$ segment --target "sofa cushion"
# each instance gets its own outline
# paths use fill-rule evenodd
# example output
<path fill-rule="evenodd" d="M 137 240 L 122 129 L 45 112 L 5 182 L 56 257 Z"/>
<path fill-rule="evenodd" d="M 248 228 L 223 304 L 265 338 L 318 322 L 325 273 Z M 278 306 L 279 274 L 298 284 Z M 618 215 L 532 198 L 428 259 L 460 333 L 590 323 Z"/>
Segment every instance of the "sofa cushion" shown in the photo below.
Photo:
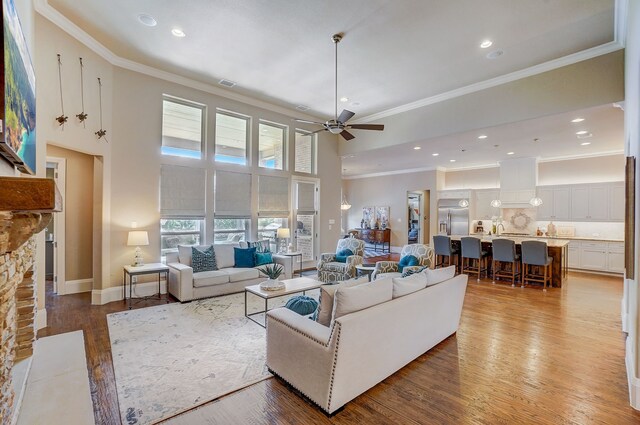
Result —
<path fill-rule="evenodd" d="M 424 273 L 416 273 L 406 277 L 392 278 L 393 284 L 393 295 L 392 295 L 394 299 L 417 291 L 423 289 L 427 286 L 427 275 Z"/>
<path fill-rule="evenodd" d="M 234 247 L 234 267 L 243 268 L 250 268 L 255 266 L 255 257 L 256 249 L 255 247 L 249 248 L 242 248 Z"/>
<path fill-rule="evenodd" d="M 259 266 L 273 263 L 273 257 L 271 252 L 259 252 L 257 250 L 254 256 L 255 260 L 255 267 Z"/>
<path fill-rule="evenodd" d="M 323 285 L 320 289 L 320 304 L 316 319 L 317 322 L 325 326 L 329 326 L 330 324 L 333 311 L 334 295 L 336 290 L 341 287 L 350 287 L 370 282 L 369 281 L 367 276 L 360 277 L 351 279 L 331 285 Z"/>
<path fill-rule="evenodd" d="M 210 247 L 210 245 L 178 245 L 178 261 L 182 264 L 186 265 L 190 267 L 192 266 L 192 248 L 195 247 L 202 251 L 203 251 Z"/>
<path fill-rule="evenodd" d="M 195 273 L 207 271 L 214 271 L 218 269 L 216 262 L 215 254 L 212 246 L 209 246 L 205 251 L 201 250 L 196 247 L 192 247 L 192 259 L 191 259 L 193 271 Z"/>
<path fill-rule="evenodd" d="M 428 268 L 427 266 L 419 267 L 420 268 L 410 267 L 408 266 L 404 268 L 402 273 L 402 277 L 407 277 L 413 274 L 422 272 Z"/>
<path fill-rule="evenodd" d="M 229 277 L 229 282 L 236 282 L 244 280 L 255 279 L 261 276 L 258 270 L 253 268 L 233 268 L 228 268 L 223 270 Z"/>
<path fill-rule="evenodd" d="M 389 272 L 387 273 L 380 273 L 376 274 L 375 279 L 375 280 L 379 280 L 385 278 L 398 278 L 402 277 L 402 273 L 396 272 Z"/>
<path fill-rule="evenodd" d="M 419 265 L 419 261 L 418 258 L 412 255 L 407 255 L 403 257 L 399 260 L 398 267 L 398 272 L 402 272 L 404 267 L 407 266 L 415 266 Z"/>
<path fill-rule="evenodd" d="M 391 300 L 393 292 L 393 278 L 384 278 L 372 282 L 350 287 L 342 287 L 335 291 L 332 322 L 342 316 L 365 309 L 378 304 Z"/>
<path fill-rule="evenodd" d="M 217 270 L 215 271 L 206 271 L 193 274 L 193 287 L 203 287 L 229 283 L 229 274 L 224 270 Z"/>
<path fill-rule="evenodd" d="M 426 269 L 424 273 L 426 274 L 427 278 L 427 286 L 433 285 L 444 281 L 453 278 L 455 274 L 455 265 L 444 268 L 434 269 Z"/>
<path fill-rule="evenodd" d="M 217 261 L 217 265 L 219 269 L 234 267 L 235 263 L 234 258 L 234 247 L 238 247 L 238 244 L 214 244 L 214 249 Z"/>
<path fill-rule="evenodd" d="M 270 241 L 268 240 L 262 240 L 260 241 L 252 242 L 248 242 L 247 245 L 248 248 L 254 247 L 256 248 L 256 252 L 262 253 L 271 252 L 270 245 Z"/>
<path fill-rule="evenodd" d="M 352 256 L 353 252 L 349 249 L 344 249 L 336 253 L 335 257 L 337 262 L 344 263 L 346 263 L 347 257 Z"/>

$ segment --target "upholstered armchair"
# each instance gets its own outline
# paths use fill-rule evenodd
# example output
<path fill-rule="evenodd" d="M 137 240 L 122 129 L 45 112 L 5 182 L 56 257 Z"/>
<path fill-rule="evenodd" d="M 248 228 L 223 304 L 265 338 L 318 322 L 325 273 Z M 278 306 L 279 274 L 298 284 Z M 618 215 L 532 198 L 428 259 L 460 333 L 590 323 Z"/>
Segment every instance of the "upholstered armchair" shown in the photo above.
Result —
<path fill-rule="evenodd" d="M 340 281 L 347 280 L 356 276 L 356 266 L 363 263 L 364 249 L 365 243 L 361 240 L 353 238 L 346 238 L 338 241 L 337 247 L 335 253 L 325 253 L 321 254 L 320 259 L 317 265 L 318 277 L 319 280 L 326 283 L 334 283 Z M 354 254 L 346 257 L 346 262 L 343 263 L 336 260 L 336 255 L 345 249 L 349 249 Z"/>
<path fill-rule="evenodd" d="M 401 252 L 400 258 L 411 255 L 416 257 L 418 260 L 418 265 L 414 266 L 404 266 L 403 271 L 420 269 L 423 267 L 431 267 L 434 261 L 434 251 L 432 247 L 424 244 L 411 244 L 404 246 Z M 372 275 L 372 280 L 379 278 L 383 274 L 394 273 L 399 274 L 399 262 L 391 261 L 378 261 L 376 264 L 375 269 Z"/>

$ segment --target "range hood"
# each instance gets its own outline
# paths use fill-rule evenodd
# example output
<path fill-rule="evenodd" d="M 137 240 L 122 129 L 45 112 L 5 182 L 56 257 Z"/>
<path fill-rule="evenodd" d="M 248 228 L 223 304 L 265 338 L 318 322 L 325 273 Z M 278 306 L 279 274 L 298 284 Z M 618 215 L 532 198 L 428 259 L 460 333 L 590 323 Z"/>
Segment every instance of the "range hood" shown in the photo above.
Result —
<path fill-rule="evenodd" d="M 532 198 L 536 196 L 536 189 L 538 173 L 537 162 L 537 158 L 516 158 L 499 162 L 500 170 L 500 194 L 501 208 L 533 208 L 529 202 Z"/>

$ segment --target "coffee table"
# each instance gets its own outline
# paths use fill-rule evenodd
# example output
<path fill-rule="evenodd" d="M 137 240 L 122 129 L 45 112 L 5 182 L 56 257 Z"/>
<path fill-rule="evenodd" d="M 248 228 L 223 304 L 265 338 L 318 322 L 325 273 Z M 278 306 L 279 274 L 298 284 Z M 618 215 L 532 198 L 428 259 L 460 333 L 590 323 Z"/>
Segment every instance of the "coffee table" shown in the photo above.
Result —
<path fill-rule="evenodd" d="M 264 314 L 268 311 L 268 300 L 301 292 L 303 295 L 309 290 L 316 289 L 325 284 L 326 283 L 306 277 L 300 277 L 281 281 L 286 285 L 282 290 L 273 291 L 263 290 L 259 284 L 245 287 L 245 317 L 251 320 L 266 329 L 266 315 L 264 324 L 254 319 L 252 316 Z M 265 310 L 249 314 L 247 307 L 247 297 L 249 293 L 264 299 L 264 309 Z"/>
<path fill-rule="evenodd" d="M 366 273 L 368 277 L 369 281 L 371 281 L 371 276 L 372 274 L 375 270 L 375 264 L 371 265 L 367 264 L 364 264 L 360 265 L 356 265 L 356 269 L 358 274 L 361 275 L 364 273 Z"/>

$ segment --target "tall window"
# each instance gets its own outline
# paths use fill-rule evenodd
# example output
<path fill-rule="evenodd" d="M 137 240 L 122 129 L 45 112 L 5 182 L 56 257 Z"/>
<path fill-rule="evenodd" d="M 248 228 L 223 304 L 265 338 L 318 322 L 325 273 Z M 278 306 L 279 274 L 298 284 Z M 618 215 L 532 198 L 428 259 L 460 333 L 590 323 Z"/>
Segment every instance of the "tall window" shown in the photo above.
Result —
<path fill-rule="evenodd" d="M 276 239 L 277 229 L 282 228 L 288 228 L 287 224 L 288 222 L 287 218 L 258 218 L 258 240 L 262 240 L 266 239 L 270 241 L 272 251 L 277 252 L 277 243 Z"/>
<path fill-rule="evenodd" d="M 220 162 L 247 165 L 248 161 L 247 157 L 248 147 L 249 123 L 249 118 L 241 115 L 219 110 L 216 114 L 215 154 L 215 161 Z"/>
<path fill-rule="evenodd" d="M 174 218 L 170 219 L 160 219 L 161 233 L 161 253 L 164 255 L 169 252 L 177 252 L 179 245 L 199 245 L 204 241 L 203 232 L 203 220 L 199 219 L 185 218 Z"/>
<path fill-rule="evenodd" d="M 295 133 L 295 160 L 294 171 L 302 173 L 315 174 L 315 157 L 316 135 L 309 135 L 309 133 L 302 130 L 297 129 Z"/>
<path fill-rule="evenodd" d="M 260 122 L 259 127 L 259 157 L 258 159 L 260 167 L 282 170 L 284 169 L 285 145 L 286 126 L 281 126 L 264 122 Z"/>
<path fill-rule="evenodd" d="M 195 103 L 164 96 L 163 101 L 162 142 L 161 152 L 165 155 L 169 155 L 180 156 L 199 159 L 202 157 L 205 114 L 205 106 Z"/>
<path fill-rule="evenodd" d="M 231 217 L 229 218 L 214 218 L 214 243 L 230 243 L 249 240 L 249 231 L 250 229 L 248 217 L 244 218 Z"/>

